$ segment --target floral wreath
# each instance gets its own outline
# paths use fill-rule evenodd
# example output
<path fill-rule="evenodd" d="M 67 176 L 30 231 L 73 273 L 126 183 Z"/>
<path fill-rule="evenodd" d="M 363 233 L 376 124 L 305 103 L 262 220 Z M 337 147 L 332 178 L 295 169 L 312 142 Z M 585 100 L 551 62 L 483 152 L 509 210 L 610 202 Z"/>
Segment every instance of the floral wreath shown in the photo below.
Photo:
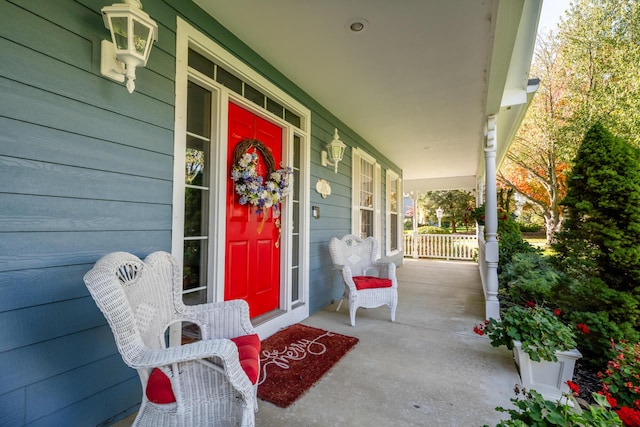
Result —
<path fill-rule="evenodd" d="M 254 139 L 246 139 L 237 144 L 234 150 L 234 163 L 231 173 L 231 178 L 235 184 L 235 191 L 240 197 L 239 201 L 241 205 L 249 204 L 257 207 L 257 213 L 260 214 L 266 209 L 273 207 L 275 217 L 279 216 L 279 204 L 290 192 L 293 171 L 291 167 L 275 170 L 275 162 L 270 149 L 261 141 Z M 267 171 L 266 176 L 267 180 L 257 174 L 258 156 L 258 150 L 262 155 Z M 255 150 L 251 153 L 246 152 L 252 148 Z"/>

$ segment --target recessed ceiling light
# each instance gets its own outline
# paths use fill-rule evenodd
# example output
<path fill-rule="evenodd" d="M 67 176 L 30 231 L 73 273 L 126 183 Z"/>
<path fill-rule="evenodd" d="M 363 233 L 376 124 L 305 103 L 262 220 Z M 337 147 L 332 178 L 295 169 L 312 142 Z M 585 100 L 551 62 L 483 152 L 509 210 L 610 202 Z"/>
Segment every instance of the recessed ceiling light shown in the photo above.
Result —
<path fill-rule="evenodd" d="M 362 33 L 366 31 L 369 25 L 369 23 L 366 19 L 362 18 L 352 18 L 346 22 L 345 27 L 348 31 L 355 33 Z"/>

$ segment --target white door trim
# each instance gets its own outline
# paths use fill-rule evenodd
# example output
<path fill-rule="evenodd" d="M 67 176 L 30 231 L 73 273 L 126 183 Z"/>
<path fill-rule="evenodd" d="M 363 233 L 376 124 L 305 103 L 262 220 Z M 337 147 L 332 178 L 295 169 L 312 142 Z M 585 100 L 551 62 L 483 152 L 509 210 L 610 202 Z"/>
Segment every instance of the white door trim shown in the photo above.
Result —
<path fill-rule="evenodd" d="M 286 273 L 291 271 L 292 254 L 291 233 L 282 233 L 282 276 L 279 314 L 260 324 L 255 326 L 261 338 L 271 335 L 281 328 L 300 321 L 309 316 L 309 252 L 309 232 L 310 144 L 311 111 L 305 107 L 214 41 L 177 16 L 176 49 L 176 96 L 175 109 L 173 214 L 172 223 L 172 252 L 181 264 L 183 259 L 184 199 L 184 174 L 187 95 L 186 90 L 188 78 L 205 81 L 213 91 L 212 123 L 215 145 L 212 149 L 212 164 L 215 164 L 216 174 L 212 179 L 211 212 L 214 217 L 210 241 L 209 276 L 209 300 L 224 301 L 224 288 L 216 284 L 224 284 L 225 241 L 226 184 L 228 173 L 226 169 L 228 101 L 232 101 L 283 127 L 283 160 L 292 165 L 292 143 L 294 135 L 301 138 L 299 186 L 301 192 L 299 203 L 300 212 L 299 297 L 295 307 L 291 302 L 291 284 Z M 260 91 L 300 117 L 300 128 L 296 127 L 265 110 L 257 107 L 246 99 L 209 78 L 188 67 L 188 52 L 190 48 L 202 54 Z M 286 201 L 283 207 L 283 225 L 291 226 L 293 219 L 291 201 Z"/>

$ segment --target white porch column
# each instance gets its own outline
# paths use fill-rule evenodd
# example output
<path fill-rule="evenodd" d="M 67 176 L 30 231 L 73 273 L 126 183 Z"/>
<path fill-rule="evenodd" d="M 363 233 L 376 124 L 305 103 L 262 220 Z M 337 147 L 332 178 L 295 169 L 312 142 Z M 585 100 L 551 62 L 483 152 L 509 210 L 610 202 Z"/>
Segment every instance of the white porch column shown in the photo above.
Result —
<path fill-rule="evenodd" d="M 413 222 L 412 257 L 415 259 L 419 259 L 418 248 L 418 242 L 417 244 L 418 236 L 417 228 L 418 220 L 418 211 L 417 207 L 418 199 L 418 192 L 411 192 L 411 194 L 414 209 Z"/>
<path fill-rule="evenodd" d="M 499 256 L 497 236 L 498 221 L 497 210 L 496 165 L 496 148 L 497 143 L 496 126 L 497 117 L 492 115 L 487 118 L 485 148 L 484 147 L 486 179 L 485 180 L 485 227 L 486 245 L 485 258 L 487 265 L 487 279 L 485 299 L 486 309 L 486 318 L 499 318 L 499 302 L 497 297 L 498 291 L 498 277 L 497 272 Z"/>

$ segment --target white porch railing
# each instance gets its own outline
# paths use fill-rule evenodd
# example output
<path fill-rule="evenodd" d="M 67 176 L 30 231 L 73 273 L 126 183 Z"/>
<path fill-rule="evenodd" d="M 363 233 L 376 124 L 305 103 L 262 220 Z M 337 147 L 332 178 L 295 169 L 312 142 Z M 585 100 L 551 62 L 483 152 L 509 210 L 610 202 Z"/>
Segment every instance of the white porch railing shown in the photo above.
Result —
<path fill-rule="evenodd" d="M 478 237 L 474 235 L 440 234 L 416 234 L 414 240 L 414 234 L 404 234 L 404 251 L 405 257 L 442 259 L 453 260 L 476 260 L 478 252 Z"/>

